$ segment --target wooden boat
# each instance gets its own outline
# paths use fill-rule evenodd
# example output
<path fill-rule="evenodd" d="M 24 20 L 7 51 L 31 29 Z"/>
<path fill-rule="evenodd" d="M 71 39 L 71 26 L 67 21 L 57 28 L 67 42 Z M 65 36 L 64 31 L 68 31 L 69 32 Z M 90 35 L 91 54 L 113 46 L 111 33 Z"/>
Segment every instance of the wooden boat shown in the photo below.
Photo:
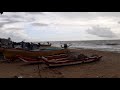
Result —
<path fill-rule="evenodd" d="M 0 53 L 3 53 L 4 49 L 5 48 L 0 48 Z"/>
<path fill-rule="evenodd" d="M 25 57 L 35 58 L 41 56 L 45 56 L 59 54 L 63 53 L 67 53 L 70 51 L 67 49 L 56 50 L 44 51 L 28 51 L 24 50 L 10 49 L 5 49 L 3 53 L 6 59 L 10 59 L 10 60 L 18 58 L 15 56 L 19 55 Z"/>
<path fill-rule="evenodd" d="M 71 65 L 83 63 L 93 62 L 98 61 L 103 57 L 101 56 L 97 56 L 93 57 L 88 57 L 83 59 L 79 59 L 77 60 L 71 59 L 66 57 L 66 58 L 52 59 L 47 59 L 49 58 L 42 57 L 44 62 L 50 67 L 62 66 L 67 65 Z"/>
<path fill-rule="evenodd" d="M 24 56 L 17 55 L 18 58 L 23 61 L 27 63 L 44 63 L 48 65 L 50 67 L 52 67 L 55 66 L 53 67 L 57 66 L 70 65 L 84 63 L 93 62 L 98 61 L 103 57 L 101 56 L 94 56 L 83 58 L 79 59 L 81 58 L 75 59 L 69 58 L 69 55 L 67 54 L 59 54 L 57 55 L 43 56 L 42 56 L 38 58 L 22 57 Z"/>
<path fill-rule="evenodd" d="M 47 42 L 49 44 L 42 44 L 38 43 L 40 47 L 47 47 L 53 45 L 51 43 Z"/>
<path fill-rule="evenodd" d="M 29 57 L 25 57 L 20 55 L 17 55 L 16 57 L 23 61 L 27 63 L 44 63 L 43 59 L 40 57 L 33 58 Z M 46 55 L 47 59 L 50 59 L 55 58 L 53 59 L 63 58 L 67 56 L 67 54 L 59 54 L 57 55 L 53 55 L 47 56 Z"/>
<path fill-rule="evenodd" d="M 21 60 L 27 63 L 43 63 L 43 59 L 41 58 L 35 58 L 25 57 L 18 55 L 16 57 Z"/>

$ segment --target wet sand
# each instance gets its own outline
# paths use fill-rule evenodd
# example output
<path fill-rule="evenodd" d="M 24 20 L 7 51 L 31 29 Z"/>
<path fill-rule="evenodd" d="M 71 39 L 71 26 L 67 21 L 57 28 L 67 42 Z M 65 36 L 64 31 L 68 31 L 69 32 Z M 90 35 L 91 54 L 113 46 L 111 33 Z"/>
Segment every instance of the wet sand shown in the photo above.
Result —
<path fill-rule="evenodd" d="M 74 52 L 84 54 L 89 56 L 93 54 L 96 54 L 104 57 L 99 61 L 90 63 L 74 65 L 58 67 L 54 68 L 49 68 L 47 65 L 43 64 L 38 64 L 28 65 L 25 63 L 21 61 L 11 62 L 12 63 L 4 62 L 0 62 L 0 78 L 14 78 L 14 76 L 22 76 L 24 78 L 120 78 L 120 53 L 111 52 L 103 51 L 99 51 L 87 49 L 71 49 L 71 52 Z"/>

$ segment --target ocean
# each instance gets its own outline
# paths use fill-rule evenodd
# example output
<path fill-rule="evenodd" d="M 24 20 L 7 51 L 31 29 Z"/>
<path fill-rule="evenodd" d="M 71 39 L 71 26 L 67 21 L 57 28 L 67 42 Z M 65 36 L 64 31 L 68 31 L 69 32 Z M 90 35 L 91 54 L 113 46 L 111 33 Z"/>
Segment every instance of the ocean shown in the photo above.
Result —
<path fill-rule="evenodd" d="M 52 42 L 52 46 L 59 47 L 61 47 L 61 45 L 65 44 L 65 43 L 69 45 L 71 44 L 72 45 L 68 48 L 72 48 L 72 49 L 76 48 L 81 49 L 82 48 L 87 49 L 91 49 L 103 51 L 109 51 L 116 52 L 120 53 L 120 40 L 92 40 L 88 41 L 50 41 L 51 44 Z"/>

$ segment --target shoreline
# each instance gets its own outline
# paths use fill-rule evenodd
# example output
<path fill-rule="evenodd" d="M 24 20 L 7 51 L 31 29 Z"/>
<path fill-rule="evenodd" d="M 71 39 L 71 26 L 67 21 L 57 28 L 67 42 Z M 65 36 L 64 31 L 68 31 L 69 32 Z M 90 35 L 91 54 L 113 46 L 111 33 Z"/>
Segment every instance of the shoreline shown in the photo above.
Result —
<path fill-rule="evenodd" d="M 59 67 L 51 68 L 44 64 L 39 64 L 39 70 L 38 68 L 38 64 L 28 65 L 25 63 L 21 61 L 19 61 L 8 63 L 4 62 L 0 62 L 0 78 L 14 78 L 14 76 L 22 76 L 24 78 L 120 78 L 120 71 L 119 73 L 120 67 L 120 53 L 106 51 L 102 51 L 87 49 L 83 49 L 84 48 L 80 49 L 70 49 L 71 52 L 73 52 L 87 55 L 88 56 L 95 54 L 100 55 L 98 56 L 103 56 L 102 60 L 95 62 L 83 64 L 72 65 Z"/>
<path fill-rule="evenodd" d="M 80 50 L 87 50 L 96 51 L 100 52 L 98 51 L 103 52 L 107 52 L 120 54 L 120 52 L 118 51 L 107 51 L 109 50 L 104 51 L 106 50 L 94 49 L 82 48 L 70 48 L 70 50 L 77 50 L 75 51 Z"/>

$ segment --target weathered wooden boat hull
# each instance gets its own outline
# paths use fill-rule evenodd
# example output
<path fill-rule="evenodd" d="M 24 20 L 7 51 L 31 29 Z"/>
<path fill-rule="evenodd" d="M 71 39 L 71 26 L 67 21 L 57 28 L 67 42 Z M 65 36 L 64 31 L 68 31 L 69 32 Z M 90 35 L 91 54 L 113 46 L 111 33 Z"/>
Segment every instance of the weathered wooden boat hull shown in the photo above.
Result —
<path fill-rule="evenodd" d="M 4 49 L 5 48 L 0 48 L 0 53 L 3 53 Z"/>
<path fill-rule="evenodd" d="M 46 64 L 50 67 L 64 66 L 67 65 L 72 65 L 84 63 L 88 63 L 98 61 L 103 57 L 101 55 L 100 57 L 92 58 L 85 59 L 81 60 L 70 60 L 66 58 L 67 59 L 63 59 L 59 60 L 61 59 L 57 60 L 48 60 L 44 58 L 43 59 Z"/>
<path fill-rule="evenodd" d="M 38 63 L 36 62 L 41 63 L 39 62 L 44 63 L 43 59 L 39 57 L 37 58 L 38 57 L 34 58 L 27 57 L 25 56 L 26 57 L 19 55 L 16 56 L 16 57 L 23 61 L 27 63 Z M 47 59 L 52 60 L 53 58 L 56 59 L 63 58 L 67 57 L 67 54 L 60 54 L 56 55 L 47 56 L 46 55 Z"/>
<path fill-rule="evenodd" d="M 57 50 L 45 51 L 28 51 L 22 50 L 10 49 L 6 49 L 6 51 L 5 49 L 3 53 L 6 59 L 16 59 L 16 55 L 20 55 L 26 57 L 30 57 L 35 58 L 41 56 L 45 56 L 57 54 L 66 53 L 70 51 L 66 49 L 65 51 L 65 49 L 61 50 Z"/>
<path fill-rule="evenodd" d="M 43 59 L 37 58 L 30 58 L 21 56 L 17 56 L 19 59 L 27 63 L 43 63 Z"/>

